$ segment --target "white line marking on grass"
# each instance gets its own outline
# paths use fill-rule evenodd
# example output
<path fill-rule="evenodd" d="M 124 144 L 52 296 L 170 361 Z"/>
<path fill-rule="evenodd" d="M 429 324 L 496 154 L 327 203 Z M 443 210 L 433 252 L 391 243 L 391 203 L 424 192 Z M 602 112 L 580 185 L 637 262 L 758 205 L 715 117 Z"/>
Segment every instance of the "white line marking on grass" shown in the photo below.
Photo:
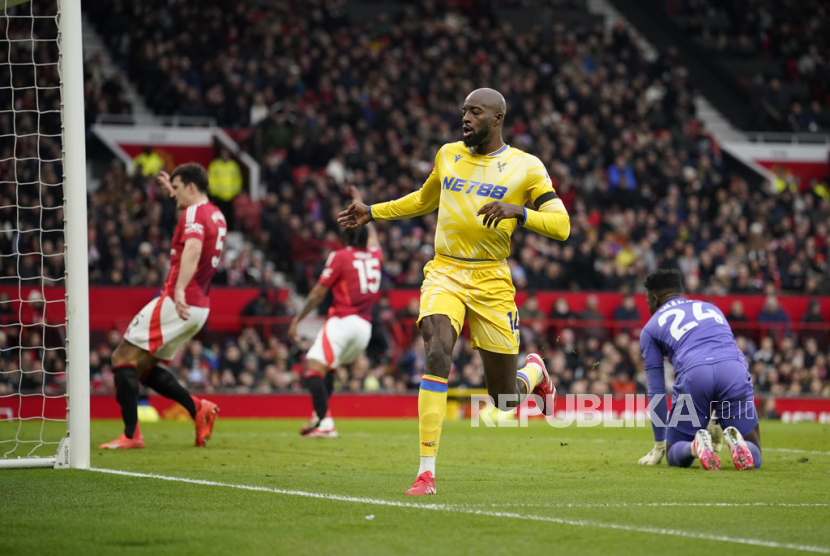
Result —
<path fill-rule="evenodd" d="M 673 529 L 633 526 L 621 524 L 568 519 L 553 517 L 502 512 L 487 511 L 441 504 L 424 504 L 366 498 L 255 486 L 234 484 L 203 480 L 98 468 L 91 468 L 90 471 L 138 478 L 146 478 L 208 486 L 216 486 L 258 492 L 262 492 L 329 500 L 394 507 L 444 511 L 489 517 L 509 518 L 554 523 L 565 525 L 609 529 L 723 542 L 783 549 L 789 549 L 817 553 L 830 554 L 830 547 L 803 545 L 728 536 L 713 535 Z"/>
<path fill-rule="evenodd" d="M 664 502 L 660 503 L 569 503 L 547 504 L 502 503 L 500 504 L 476 504 L 471 506 L 488 507 L 534 507 L 557 508 L 594 508 L 643 507 L 803 507 L 807 508 L 820 507 L 830 507 L 830 503 L 785 503 L 763 502 L 729 503 L 694 503 L 672 502 Z"/>
<path fill-rule="evenodd" d="M 772 451 L 792 453 L 808 454 L 819 455 L 830 456 L 830 451 L 826 452 L 818 451 L 812 451 L 796 449 L 776 448 L 764 448 L 763 451 L 769 450 Z"/>

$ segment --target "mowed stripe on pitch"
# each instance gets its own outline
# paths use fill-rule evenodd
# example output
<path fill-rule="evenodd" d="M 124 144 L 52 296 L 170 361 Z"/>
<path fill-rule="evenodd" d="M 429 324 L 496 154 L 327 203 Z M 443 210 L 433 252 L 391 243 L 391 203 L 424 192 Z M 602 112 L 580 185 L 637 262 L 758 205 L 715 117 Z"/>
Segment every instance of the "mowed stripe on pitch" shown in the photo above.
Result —
<path fill-rule="evenodd" d="M 212 486 L 259 492 L 354 503 L 382 506 L 452 512 L 473 515 L 547 522 L 580 527 L 588 527 L 671 536 L 739 544 L 826 554 L 830 554 L 830 547 L 815 546 L 718 535 L 673 529 L 635 526 L 612 523 L 503 512 L 482 510 L 459 506 L 439 504 L 423 504 L 330 494 L 256 486 L 235 484 L 146 473 L 97 468 L 90 468 L 95 472 L 139 478 L 145 478 L 207 486 Z"/>

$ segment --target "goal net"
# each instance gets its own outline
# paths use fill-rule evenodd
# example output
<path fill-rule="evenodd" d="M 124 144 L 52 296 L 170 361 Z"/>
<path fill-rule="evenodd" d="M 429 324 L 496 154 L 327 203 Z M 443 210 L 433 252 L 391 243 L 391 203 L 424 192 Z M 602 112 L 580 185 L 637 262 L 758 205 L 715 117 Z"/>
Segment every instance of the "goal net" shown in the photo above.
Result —
<path fill-rule="evenodd" d="M 83 69 L 81 50 L 80 0 L 0 0 L 0 167 L 0 467 L 89 467 L 88 317 L 85 164 L 83 104 Z"/>

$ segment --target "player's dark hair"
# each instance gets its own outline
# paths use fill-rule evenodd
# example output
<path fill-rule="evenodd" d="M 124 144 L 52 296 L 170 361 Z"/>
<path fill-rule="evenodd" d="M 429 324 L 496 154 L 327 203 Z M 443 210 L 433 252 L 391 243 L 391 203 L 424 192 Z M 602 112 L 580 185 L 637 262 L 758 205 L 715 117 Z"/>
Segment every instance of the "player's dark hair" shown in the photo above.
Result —
<path fill-rule="evenodd" d="M 171 181 L 178 175 L 184 184 L 194 183 L 197 189 L 204 193 L 208 193 L 208 177 L 204 168 L 199 163 L 185 163 L 175 168 L 170 177 Z"/>
<path fill-rule="evenodd" d="M 368 229 L 364 226 L 356 228 L 344 228 L 340 235 L 342 243 L 347 247 L 354 247 L 362 250 L 366 249 L 368 241 Z"/>
<path fill-rule="evenodd" d="M 682 293 L 683 289 L 682 282 L 682 274 L 676 269 L 658 269 L 648 276 L 645 280 L 645 288 L 650 291 L 665 291 Z"/>

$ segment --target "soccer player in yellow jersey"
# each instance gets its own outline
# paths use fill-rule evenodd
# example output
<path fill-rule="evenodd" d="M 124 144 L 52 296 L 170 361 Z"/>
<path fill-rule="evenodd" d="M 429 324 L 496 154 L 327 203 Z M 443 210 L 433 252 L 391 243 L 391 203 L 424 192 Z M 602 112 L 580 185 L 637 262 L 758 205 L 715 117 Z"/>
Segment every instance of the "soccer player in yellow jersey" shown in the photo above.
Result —
<path fill-rule="evenodd" d="M 506 145 L 501 136 L 507 106 L 502 95 L 493 89 L 478 89 L 467 97 L 462 108 L 463 141 L 444 145 L 437 154 L 433 171 L 420 190 L 393 201 L 368 206 L 357 201 L 339 215 L 338 223 L 349 228 L 363 226 L 371 220 L 395 220 L 423 215 L 438 209 L 434 260 L 425 266 L 418 324 L 425 343 L 425 372 L 419 391 L 419 426 L 421 465 L 414 485 L 406 494 L 435 494 L 435 461 L 447 399 L 447 381 L 450 371 L 452 349 L 461 331 L 465 315 L 469 322 L 473 348 L 480 350 L 488 392 L 502 410 L 514 407 L 530 393 L 541 396 L 547 403 L 546 413 L 552 409 L 552 385 L 543 361 L 538 354 L 529 354 L 523 368 L 517 371 L 519 344 L 519 320 L 511 274 L 506 259 L 510 252 L 510 236 L 519 225 L 558 240 L 566 240 L 571 229 L 568 214 L 553 188 L 548 173 L 538 158 Z"/>

